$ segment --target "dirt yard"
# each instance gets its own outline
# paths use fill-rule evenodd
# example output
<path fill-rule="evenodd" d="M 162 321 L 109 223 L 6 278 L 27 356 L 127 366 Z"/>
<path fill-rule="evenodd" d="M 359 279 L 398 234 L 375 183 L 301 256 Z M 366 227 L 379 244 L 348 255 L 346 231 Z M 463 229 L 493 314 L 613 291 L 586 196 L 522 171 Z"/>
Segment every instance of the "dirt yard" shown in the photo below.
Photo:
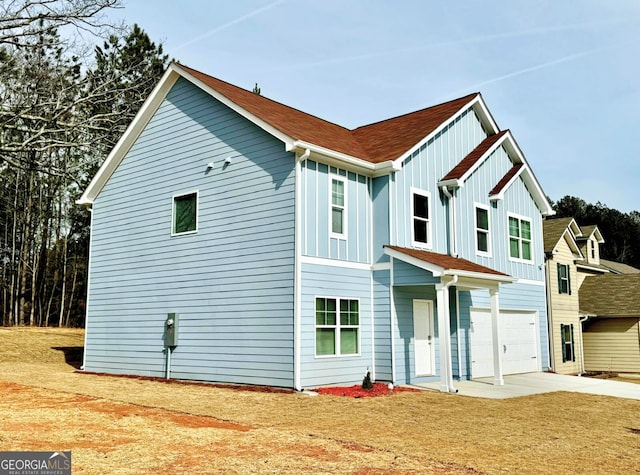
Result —
<path fill-rule="evenodd" d="M 640 473 L 640 401 L 570 393 L 556 393 L 504 400 L 486 400 L 431 392 L 401 393 L 390 396 L 358 399 L 330 396 L 311 397 L 294 393 L 263 392 L 76 373 L 80 363 L 83 332 L 75 329 L 0 329 L 0 450 L 72 450 L 73 474 L 280 473 L 346 473 L 350 474 L 477 473 Z"/>

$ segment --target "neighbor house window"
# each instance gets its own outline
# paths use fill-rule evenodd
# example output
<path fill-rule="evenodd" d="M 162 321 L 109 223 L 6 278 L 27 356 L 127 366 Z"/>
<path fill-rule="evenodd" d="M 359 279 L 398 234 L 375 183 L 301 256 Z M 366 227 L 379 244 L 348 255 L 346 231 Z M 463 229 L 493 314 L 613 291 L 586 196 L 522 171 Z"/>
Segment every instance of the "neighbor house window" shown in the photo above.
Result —
<path fill-rule="evenodd" d="M 412 190 L 411 196 L 412 216 L 412 245 L 419 247 L 426 247 L 431 245 L 431 230 L 429 200 L 430 196 L 427 192 L 416 190 Z"/>
<path fill-rule="evenodd" d="M 557 263 L 558 277 L 558 287 L 559 293 L 571 294 L 570 277 L 570 270 L 569 265 Z"/>
<path fill-rule="evenodd" d="M 531 222 L 526 219 L 510 216 L 509 217 L 509 237 L 510 257 L 514 259 L 520 259 L 529 261 L 532 260 L 531 239 Z"/>
<path fill-rule="evenodd" d="M 340 237 L 345 236 L 345 218 L 346 214 L 345 199 L 345 181 L 340 178 L 331 178 L 331 233 Z"/>
<path fill-rule="evenodd" d="M 348 299 L 326 298 L 316 298 L 316 356 L 343 355 L 353 355 L 359 353 L 358 335 L 359 327 L 359 301 L 355 299 Z"/>
<path fill-rule="evenodd" d="M 198 197 L 197 192 L 174 196 L 173 203 L 172 234 L 179 234 L 192 233 L 197 231 L 197 219 Z"/>
<path fill-rule="evenodd" d="M 574 335 L 573 324 L 568 325 L 560 324 L 561 335 L 562 349 L 562 354 L 563 362 L 571 361 L 575 361 L 574 340 Z"/>
<path fill-rule="evenodd" d="M 490 254 L 490 243 L 489 220 L 489 208 L 480 205 L 476 205 L 475 210 L 475 219 L 476 241 L 476 251 L 480 254 Z"/>

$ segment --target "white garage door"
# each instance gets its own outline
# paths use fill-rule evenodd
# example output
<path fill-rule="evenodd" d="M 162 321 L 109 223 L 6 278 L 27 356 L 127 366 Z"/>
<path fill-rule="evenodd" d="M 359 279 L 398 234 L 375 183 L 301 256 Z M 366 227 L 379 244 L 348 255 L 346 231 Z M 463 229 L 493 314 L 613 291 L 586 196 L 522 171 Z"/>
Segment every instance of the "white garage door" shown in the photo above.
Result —
<path fill-rule="evenodd" d="M 500 318 L 500 331 L 502 342 L 501 352 L 503 373 L 508 374 L 534 372 L 539 370 L 537 335 L 536 312 L 501 311 Z M 471 350 L 471 372 L 473 378 L 493 376 L 493 351 L 491 323 L 491 315 L 489 310 L 473 309 L 471 313 L 470 342 Z"/>

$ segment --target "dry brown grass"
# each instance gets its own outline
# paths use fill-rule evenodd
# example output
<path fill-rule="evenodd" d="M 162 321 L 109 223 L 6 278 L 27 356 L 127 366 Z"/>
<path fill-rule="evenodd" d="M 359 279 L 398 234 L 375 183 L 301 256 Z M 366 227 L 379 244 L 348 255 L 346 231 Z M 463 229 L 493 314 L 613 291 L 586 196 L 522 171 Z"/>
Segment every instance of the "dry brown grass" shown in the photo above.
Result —
<path fill-rule="evenodd" d="M 0 446 L 4 450 L 73 450 L 74 473 L 374 473 L 640 473 L 640 401 L 572 393 L 556 393 L 504 400 L 486 400 L 431 392 L 398 394 L 391 397 L 363 399 L 253 392 L 218 388 L 202 385 L 185 385 L 76 373 L 65 357 L 84 342 L 81 330 L 0 329 L 0 381 L 0 409 L 4 415 L 0 424 Z"/>

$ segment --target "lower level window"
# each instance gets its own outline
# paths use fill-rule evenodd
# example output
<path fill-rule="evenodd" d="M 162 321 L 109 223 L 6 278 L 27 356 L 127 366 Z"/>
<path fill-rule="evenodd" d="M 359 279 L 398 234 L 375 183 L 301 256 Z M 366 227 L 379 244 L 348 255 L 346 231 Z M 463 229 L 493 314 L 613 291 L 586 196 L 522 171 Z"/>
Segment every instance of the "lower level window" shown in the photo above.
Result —
<path fill-rule="evenodd" d="M 561 324 L 562 357 L 564 362 L 571 361 L 575 361 L 574 341 L 574 337 L 573 324 L 567 325 Z"/>
<path fill-rule="evenodd" d="M 316 298 L 316 356 L 341 355 L 349 355 L 358 354 L 359 350 L 358 342 L 359 320 L 359 301 L 355 299 L 326 298 Z"/>

